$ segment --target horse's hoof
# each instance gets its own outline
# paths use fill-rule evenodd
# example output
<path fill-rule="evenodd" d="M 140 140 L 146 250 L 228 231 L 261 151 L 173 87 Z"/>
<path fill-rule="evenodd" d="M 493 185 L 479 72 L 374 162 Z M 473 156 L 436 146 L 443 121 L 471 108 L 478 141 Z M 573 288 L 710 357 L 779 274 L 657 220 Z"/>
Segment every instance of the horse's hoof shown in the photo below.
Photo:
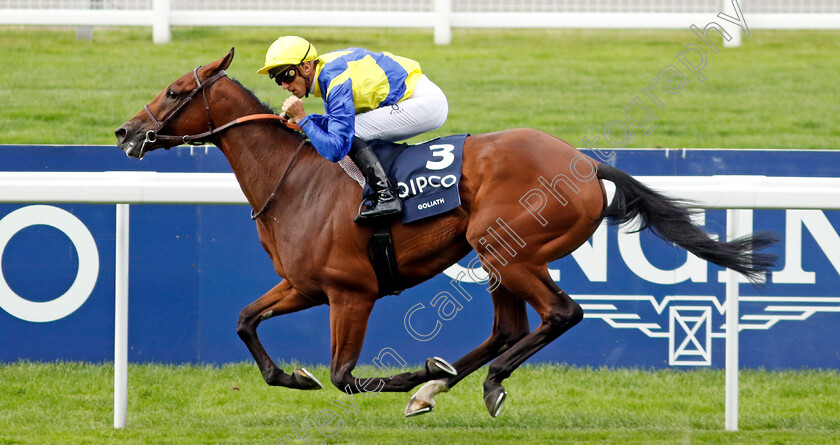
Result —
<path fill-rule="evenodd" d="M 445 360 L 439 357 L 427 358 L 425 365 L 427 370 L 434 379 L 445 377 L 454 376 L 458 375 L 456 369 L 449 363 Z"/>
<path fill-rule="evenodd" d="M 419 415 L 427 413 L 433 410 L 435 406 L 434 400 L 428 402 L 417 399 L 415 394 L 410 400 L 405 410 L 405 417 L 410 417 Z"/>
<path fill-rule="evenodd" d="M 293 376 L 296 383 L 298 389 L 307 390 L 313 390 L 322 389 L 323 387 L 320 381 L 316 378 L 308 371 L 304 368 L 300 368 L 293 371 Z"/>
<path fill-rule="evenodd" d="M 486 395 L 484 399 L 486 406 L 492 418 L 493 417 L 497 417 L 501 411 L 502 406 L 507 396 L 506 390 L 501 385 Z"/>

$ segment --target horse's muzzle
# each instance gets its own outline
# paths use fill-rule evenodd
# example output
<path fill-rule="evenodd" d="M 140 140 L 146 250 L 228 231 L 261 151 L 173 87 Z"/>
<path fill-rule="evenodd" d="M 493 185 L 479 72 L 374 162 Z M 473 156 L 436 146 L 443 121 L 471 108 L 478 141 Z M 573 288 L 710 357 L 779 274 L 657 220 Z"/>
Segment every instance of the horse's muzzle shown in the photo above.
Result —
<path fill-rule="evenodd" d="M 138 132 L 133 132 L 129 131 L 128 126 L 124 125 L 115 131 L 115 135 L 117 139 L 117 147 L 121 149 L 127 156 L 139 159 L 142 159 L 148 148 L 149 143 L 155 141 L 155 136 L 153 131 L 149 131 L 153 134 L 150 141 L 148 132 L 145 134 Z"/>

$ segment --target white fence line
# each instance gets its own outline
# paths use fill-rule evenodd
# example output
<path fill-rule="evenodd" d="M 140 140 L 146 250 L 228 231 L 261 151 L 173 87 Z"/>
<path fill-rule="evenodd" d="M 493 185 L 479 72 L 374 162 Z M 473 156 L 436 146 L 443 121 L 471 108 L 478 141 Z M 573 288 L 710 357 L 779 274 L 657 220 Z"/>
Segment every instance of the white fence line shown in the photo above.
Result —
<path fill-rule="evenodd" d="M 232 173 L 190 173 L 114 172 L 0 172 L 0 202 L 65 203 L 188 204 L 247 204 L 246 199 Z M 698 207 L 709 209 L 840 209 L 840 178 L 808 177 L 784 177 L 720 175 L 716 176 L 637 176 L 639 180 L 656 189 L 695 202 Z"/>
<path fill-rule="evenodd" d="M 353 10 L 351 5 L 344 10 L 222 9 L 173 9 L 172 0 L 151 0 L 151 9 L 139 9 L 132 5 L 132 9 L 0 9 L 0 25 L 137 26 L 152 26 L 154 40 L 157 44 L 171 41 L 171 26 L 253 26 L 284 27 L 295 26 L 433 28 L 435 43 L 450 44 L 452 28 L 637 28 L 683 29 L 707 19 L 705 12 L 539 12 L 517 11 L 493 12 L 453 10 L 453 0 L 433 0 L 431 11 L 385 11 Z M 750 13 L 749 2 L 743 7 L 749 29 L 840 29 L 840 12 Z M 720 11 L 730 11 L 730 1 L 720 0 Z M 709 11 L 709 20 L 719 11 Z"/>
<path fill-rule="evenodd" d="M 114 428 L 125 428 L 127 399 L 128 242 L 129 224 L 129 204 L 247 204 L 233 174 L 219 173 L 98 172 L 94 173 L 70 172 L 0 172 L 0 203 L 89 203 L 117 205 L 116 232 L 115 321 L 115 377 Z M 671 176 L 667 177 L 636 177 L 651 187 L 673 196 L 694 201 L 700 209 L 727 209 L 727 240 L 743 234 L 739 225 L 744 209 L 809 209 L 840 210 L 840 178 L 805 178 L 750 176 Z M 738 326 L 739 322 L 738 289 L 740 278 L 735 272 L 728 271 L 726 285 L 726 430 L 738 430 Z"/>
<path fill-rule="evenodd" d="M 62 203 L 133 204 L 246 204 L 247 201 L 232 173 L 173 173 L 139 172 L 0 172 L 0 202 Z"/>

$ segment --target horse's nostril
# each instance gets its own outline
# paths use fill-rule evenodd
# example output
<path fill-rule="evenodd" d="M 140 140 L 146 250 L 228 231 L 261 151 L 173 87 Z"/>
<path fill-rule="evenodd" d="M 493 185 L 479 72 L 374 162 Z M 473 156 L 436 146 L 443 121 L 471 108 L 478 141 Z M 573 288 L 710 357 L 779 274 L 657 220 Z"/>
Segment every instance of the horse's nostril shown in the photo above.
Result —
<path fill-rule="evenodd" d="M 118 141 L 118 142 L 122 142 L 125 138 L 127 134 L 127 131 L 123 126 L 115 131 L 115 135 Z"/>

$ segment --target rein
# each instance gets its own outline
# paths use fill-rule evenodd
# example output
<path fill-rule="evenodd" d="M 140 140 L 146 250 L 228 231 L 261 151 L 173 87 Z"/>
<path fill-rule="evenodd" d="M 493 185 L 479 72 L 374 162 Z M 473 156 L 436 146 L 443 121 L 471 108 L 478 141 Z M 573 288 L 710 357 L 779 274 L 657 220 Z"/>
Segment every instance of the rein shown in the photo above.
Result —
<path fill-rule="evenodd" d="M 143 157 L 147 143 L 154 143 L 158 141 L 174 141 L 183 144 L 197 145 L 205 143 L 207 138 L 237 125 L 256 120 L 280 120 L 289 128 L 295 130 L 301 130 L 297 124 L 290 123 L 287 118 L 274 114 L 255 114 L 243 116 L 218 127 L 214 127 L 210 115 L 210 106 L 206 94 L 206 88 L 221 78 L 226 76 L 225 70 L 221 70 L 201 83 L 197 73 L 200 66 L 192 71 L 197 85 L 161 122 L 154 116 L 147 103 L 143 108 L 156 127 L 152 130 L 147 131 L 141 148 L 139 158 Z M 189 103 L 198 92 L 201 92 L 205 103 L 205 109 L 207 120 L 208 130 L 199 134 L 178 136 L 172 135 L 162 135 L 157 133 L 163 128 Z M 255 220 L 267 210 L 281 188 L 287 174 L 290 170 L 307 140 L 303 139 L 289 161 L 273 191 L 259 211 L 252 210 L 250 219 Z"/>
<path fill-rule="evenodd" d="M 299 153 L 306 142 L 304 139 L 299 145 L 290 159 L 275 187 L 260 210 L 255 212 L 252 210 L 250 218 L 251 220 L 255 220 L 261 216 L 269 207 L 275 198 L 281 187 L 287 175 L 297 158 Z"/>

